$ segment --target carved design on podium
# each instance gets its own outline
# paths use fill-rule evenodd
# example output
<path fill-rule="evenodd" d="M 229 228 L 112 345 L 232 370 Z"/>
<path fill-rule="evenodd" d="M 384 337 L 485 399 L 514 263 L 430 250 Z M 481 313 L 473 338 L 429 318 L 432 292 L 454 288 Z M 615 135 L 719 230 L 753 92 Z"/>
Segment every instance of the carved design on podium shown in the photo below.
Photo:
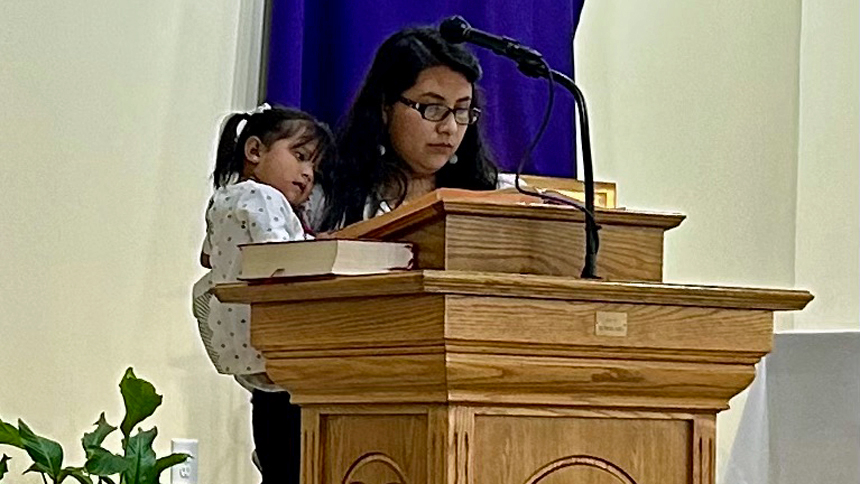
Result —
<path fill-rule="evenodd" d="M 302 434 L 302 458 L 304 462 L 302 466 L 303 482 L 313 483 L 316 473 L 314 455 L 316 449 L 315 432 L 305 429 Z"/>
<path fill-rule="evenodd" d="M 470 461 L 469 434 L 466 430 L 461 432 L 454 432 L 454 457 L 455 481 L 456 484 L 469 484 L 469 470 L 471 466 Z M 461 473 L 462 475 L 462 483 L 461 482 Z"/>
<path fill-rule="evenodd" d="M 701 484 L 713 484 L 715 472 L 712 467 L 713 459 L 715 452 L 713 439 L 709 436 L 704 436 L 697 439 L 697 448 L 694 453 L 698 454 L 698 464 L 699 474 L 698 479 Z"/>
<path fill-rule="evenodd" d="M 574 467 L 585 467 L 596 468 L 613 477 L 621 484 L 637 484 L 635 480 L 625 471 L 620 467 L 605 459 L 597 457 L 585 455 L 575 455 L 559 459 L 548 464 L 533 474 L 526 482 L 526 484 L 538 484 L 545 478 L 564 469 Z"/>
<path fill-rule="evenodd" d="M 715 471 L 714 467 L 715 455 L 715 421 L 712 419 L 700 419 L 695 420 L 694 427 L 693 466 L 693 484 L 714 484 L 715 478 Z"/>
<path fill-rule="evenodd" d="M 404 472 L 394 459 L 384 453 L 378 452 L 372 452 L 362 456 L 350 465 L 342 481 L 342 484 L 408 484 Z"/>

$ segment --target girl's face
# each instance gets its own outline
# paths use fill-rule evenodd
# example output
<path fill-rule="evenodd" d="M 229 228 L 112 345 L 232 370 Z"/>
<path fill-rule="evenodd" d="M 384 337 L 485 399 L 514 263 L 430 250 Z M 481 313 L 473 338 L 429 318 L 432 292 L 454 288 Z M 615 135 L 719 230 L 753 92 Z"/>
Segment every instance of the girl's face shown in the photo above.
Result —
<path fill-rule="evenodd" d="M 446 66 L 434 66 L 421 71 L 414 85 L 402 93 L 401 98 L 385 108 L 384 120 L 387 125 L 392 147 L 407 164 L 415 175 L 425 176 L 434 174 L 446 164 L 460 146 L 468 126 L 456 123 L 454 113 L 450 112 L 441 121 L 429 121 L 415 108 L 430 104 L 442 105 L 450 109 L 469 109 L 473 99 L 473 86 L 463 75 Z"/>
<path fill-rule="evenodd" d="M 312 159 L 317 147 L 317 141 L 310 141 L 303 144 L 296 143 L 302 132 L 291 138 L 277 140 L 267 147 L 255 136 L 250 137 L 245 145 L 246 165 L 250 163 L 251 178 L 275 188 L 280 191 L 293 206 L 298 206 L 307 200 L 313 187 L 315 166 Z"/>

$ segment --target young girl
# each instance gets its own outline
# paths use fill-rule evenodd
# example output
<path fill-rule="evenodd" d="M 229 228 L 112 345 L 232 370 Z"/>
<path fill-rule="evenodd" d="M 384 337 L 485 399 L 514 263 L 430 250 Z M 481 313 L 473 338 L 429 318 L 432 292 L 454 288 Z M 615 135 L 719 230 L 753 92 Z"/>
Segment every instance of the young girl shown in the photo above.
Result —
<path fill-rule="evenodd" d="M 300 415 L 298 407 L 289 404 L 289 394 L 276 386 L 266 377 L 264 357 L 250 345 L 250 311 L 248 305 L 222 304 L 208 292 L 215 284 L 236 281 L 240 269 L 238 245 L 249 243 L 302 240 L 310 238 L 298 213 L 299 208 L 307 199 L 313 187 L 315 170 L 333 153 L 333 135 L 327 126 L 301 111 L 264 105 L 252 112 L 233 114 L 226 120 L 220 138 L 213 177 L 215 189 L 206 211 L 207 231 L 201 254 L 201 264 L 212 270 L 193 286 L 194 311 L 207 352 L 218 372 L 235 376 L 241 385 L 252 391 L 252 423 L 258 464 L 264 482 L 298 482 L 300 447 Z"/>

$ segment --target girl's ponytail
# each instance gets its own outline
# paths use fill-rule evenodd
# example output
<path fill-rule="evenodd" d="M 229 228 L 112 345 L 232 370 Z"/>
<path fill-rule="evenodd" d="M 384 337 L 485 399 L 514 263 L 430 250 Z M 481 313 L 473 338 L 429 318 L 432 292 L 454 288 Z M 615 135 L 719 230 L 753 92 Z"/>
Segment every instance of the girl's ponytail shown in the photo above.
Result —
<path fill-rule="evenodd" d="M 227 118 L 223 126 L 216 153 L 216 161 L 213 176 L 214 185 L 216 189 L 230 183 L 232 178 L 237 174 L 241 175 L 244 167 L 244 152 L 237 153 L 238 148 L 237 143 L 239 136 L 237 129 L 240 123 L 250 118 L 249 113 L 236 113 Z"/>

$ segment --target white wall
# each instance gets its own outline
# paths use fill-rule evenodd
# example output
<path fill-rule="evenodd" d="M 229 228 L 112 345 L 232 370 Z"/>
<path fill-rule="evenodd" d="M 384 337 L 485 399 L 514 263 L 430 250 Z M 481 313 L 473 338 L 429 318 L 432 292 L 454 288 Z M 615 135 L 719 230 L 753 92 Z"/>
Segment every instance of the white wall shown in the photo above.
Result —
<path fill-rule="evenodd" d="M 794 319 L 797 329 L 856 328 L 860 325 L 860 278 L 857 271 L 860 266 L 860 212 L 858 206 L 860 167 L 860 103 L 858 99 L 860 68 L 860 4 L 855 0 L 803 0 L 803 11 L 800 48 L 800 96 L 795 281 L 798 287 L 806 287 L 816 294 L 816 299 Z"/>
<path fill-rule="evenodd" d="M 794 277 L 794 220 L 797 140 L 799 0 L 775 2 L 749 2 L 741 0 L 714 2 L 604 0 L 586 3 L 576 41 L 576 77 L 590 104 L 596 178 L 618 182 L 620 203 L 632 207 L 672 210 L 687 213 L 688 219 L 667 237 L 665 279 L 678 282 L 699 282 L 793 287 Z"/>
<path fill-rule="evenodd" d="M 778 327 L 821 329 L 858 326 L 858 18 L 856 1 L 793 0 L 758 2 L 735 0 L 712 2 L 604 0 L 586 3 L 576 41 L 576 79 L 590 104 L 596 179 L 617 181 L 621 205 L 679 211 L 689 218 L 666 237 L 666 281 L 810 289 L 817 298 L 805 312 L 778 319 Z M 718 421 L 718 468 L 728 457 L 745 400 L 743 393 L 731 401 L 732 410 L 720 414 Z"/>
<path fill-rule="evenodd" d="M 237 40 L 241 19 L 239 2 L 154 0 L 145 2 L 30 0 L 0 3 L 0 206 L 4 210 L 0 239 L 0 415 L 6 421 L 21 417 L 36 430 L 65 444 L 69 465 L 81 465 L 80 437 L 103 410 L 116 425 L 123 413 L 117 383 L 127 365 L 155 384 L 165 401 L 150 424 L 158 425 L 157 452 L 168 452 L 170 437 L 200 438 L 200 482 L 254 482 L 256 476 L 248 457 L 251 450 L 247 393 L 231 380 L 217 375 L 205 356 L 190 313 L 189 286 L 201 272 L 197 261 L 217 126 L 234 98 Z M 34 475 L 20 478 L 26 458 L 12 451 L 12 482 L 42 482 Z"/>
<path fill-rule="evenodd" d="M 103 409 L 115 422 L 122 414 L 116 383 L 128 364 L 153 382 L 166 399 L 153 422 L 159 426 L 158 452 L 166 452 L 171 436 L 201 439 L 201 482 L 255 482 L 248 455 L 251 450 L 246 393 L 227 378 L 216 376 L 200 346 L 188 305 L 189 284 L 202 272 L 196 262 L 216 128 L 222 113 L 253 101 L 254 58 L 246 53 L 257 11 L 246 3 L 160 0 L 134 3 L 104 0 L 31 1 L 0 4 L 0 204 L 4 209 L 0 237 L 0 415 L 8 421 L 23 417 L 32 427 L 66 444 L 69 464 L 81 463 L 78 440 Z M 809 288 L 818 299 L 794 320 L 797 327 L 820 328 L 858 324 L 857 5 L 854 0 L 715 1 L 587 1 L 577 39 L 577 78 L 590 103 L 597 179 L 618 181 L 622 205 L 680 211 L 690 217 L 667 240 L 666 278 L 671 281 Z M 720 457 L 726 456 L 737 419 L 729 411 L 720 416 Z M 13 454 L 13 472 L 19 472 L 24 459 Z"/>

